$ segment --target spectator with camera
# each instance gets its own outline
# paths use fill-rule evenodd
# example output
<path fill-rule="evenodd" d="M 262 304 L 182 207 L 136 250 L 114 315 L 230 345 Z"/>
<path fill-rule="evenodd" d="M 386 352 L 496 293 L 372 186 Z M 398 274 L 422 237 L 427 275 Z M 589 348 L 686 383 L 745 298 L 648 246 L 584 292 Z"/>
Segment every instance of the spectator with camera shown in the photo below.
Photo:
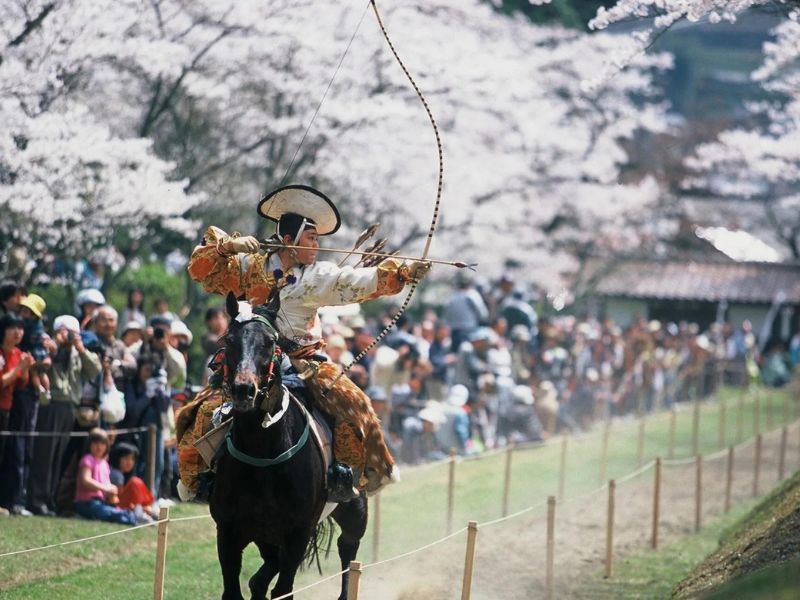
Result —
<path fill-rule="evenodd" d="M 77 409 L 80 404 L 84 380 L 93 380 L 101 373 L 102 367 L 100 359 L 85 347 L 80 334 L 80 324 L 74 316 L 62 315 L 53 321 L 54 344 L 51 350 L 51 401 L 40 405 L 36 431 L 68 434 L 72 431 Z M 62 461 L 70 438 L 65 435 L 48 435 L 35 438 L 28 487 L 28 507 L 35 514 L 49 515 L 53 513 L 57 488 L 62 472 Z"/>
<path fill-rule="evenodd" d="M 124 390 L 127 381 L 136 376 L 137 363 L 135 358 L 122 341 L 116 338 L 116 334 L 118 323 L 118 312 L 111 306 L 106 304 L 99 307 L 95 315 L 94 326 L 95 332 L 102 347 L 105 360 L 117 389 Z"/>
<path fill-rule="evenodd" d="M 92 288 L 80 290 L 76 297 L 75 306 L 81 330 L 87 329 L 93 319 L 98 308 L 106 304 L 106 299 L 100 290 Z"/>
<path fill-rule="evenodd" d="M 186 384 L 187 371 L 185 358 L 177 348 L 171 346 L 171 319 L 161 316 L 155 316 L 150 320 L 150 325 L 153 331 L 153 335 L 130 347 L 130 351 L 139 362 L 142 356 L 147 356 L 166 372 L 168 384 L 173 390 L 183 390 Z"/>
<path fill-rule="evenodd" d="M 119 424 L 121 428 L 135 428 L 152 425 L 156 426 L 155 471 L 155 480 L 151 483 L 152 487 L 151 492 L 155 495 L 159 489 L 161 477 L 164 470 L 164 430 L 165 416 L 170 409 L 170 395 L 167 372 L 161 357 L 146 350 L 138 357 L 136 377 L 129 381 L 125 389 L 126 409 L 125 417 Z M 137 466 L 137 474 L 144 479 L 146 467 L 149 461 L 149 448 L 147 433 L 123 434 L 119 437 L 131 438 L 139 448 L 139 455 L 142 459 Z"/>

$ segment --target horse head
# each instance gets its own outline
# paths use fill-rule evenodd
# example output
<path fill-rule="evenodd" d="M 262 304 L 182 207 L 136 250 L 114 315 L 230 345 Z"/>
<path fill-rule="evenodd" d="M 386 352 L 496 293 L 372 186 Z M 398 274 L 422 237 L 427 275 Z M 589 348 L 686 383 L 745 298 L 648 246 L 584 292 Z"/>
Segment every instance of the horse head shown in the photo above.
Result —
<path fill-rule="evenodd" d="M 275 293 L 266 306 L 253 309 L 249 312 L 241 310 L 234 294 L 228 294 L 226 307 L 231 320 L 225 339 L 225 379 L 231 391 L 234 411 L 261 410 L 272 413 L 282 398 L 280 365 L 282 353 L 278 344 L 279 334 L 274 324 L 279 298 Z"/>

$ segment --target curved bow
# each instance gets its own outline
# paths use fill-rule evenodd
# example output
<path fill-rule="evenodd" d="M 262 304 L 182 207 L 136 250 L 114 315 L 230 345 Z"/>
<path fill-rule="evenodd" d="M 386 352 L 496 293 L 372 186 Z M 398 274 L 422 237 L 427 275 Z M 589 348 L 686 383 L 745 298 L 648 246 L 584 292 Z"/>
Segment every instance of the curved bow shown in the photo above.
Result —
<path fill-rule="evenodd" d="M 377 6 L 376 0 L 370 0 L 370 3 L 383 36 L 393 55 L 423 106 L 433 129 L 437 146 L 438 158 L 438 170 L 437 193 L 430 225 L 423 253 L 419 260 L 426 260 L 438 221 L 443 185 L 443 148 L 438 127 L 428 103 L 408 69 L 403 62 L 389 36 Z M 413 281 L 407 294 L 400 308 L 392 319 L 368 346 L 364 349 L 343 369 L 342 373 L 346 372 L 350 367 L 361 359 L 381 341 L 396 324 L 399 319 L 406 310 L 418 286 L 418 281 Z"/>

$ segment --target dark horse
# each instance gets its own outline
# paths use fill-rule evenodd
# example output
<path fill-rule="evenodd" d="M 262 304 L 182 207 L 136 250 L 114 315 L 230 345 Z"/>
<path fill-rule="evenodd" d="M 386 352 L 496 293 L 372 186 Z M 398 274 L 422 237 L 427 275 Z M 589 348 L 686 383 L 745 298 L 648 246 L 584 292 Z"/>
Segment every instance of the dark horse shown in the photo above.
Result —
<path fill-rule="evenodd" d="M 228 295 L 227 308 L 232 320 L 225 342 L 225 379 L 232 393 L 232 425 L 222 453 L 217 459 L 215 484 L 210 499 L 210 512 L 217 525 L 217 547 L 224 583 L 223 600 L 243 599 L 239 581 L 243 550 L 251 542 L 256 544 L 264 563 L 248 581 L 252 599 L 266 599 L 271 579 L 279 575 L 271 594 L 273 598 L 292 592 L 296 571 L 308 556 L 317 555 L 317 526 L 326 501 L 325 470 L 322 454 L 308 431 L 309 413 L 294 400 L 285 403 L 281 376 L 279 335 L 273 324 L 279 300 L 277 294 L 267 306 L 255 310 L 252 318 L 237 320 L 238 305 L 233 295 Z M 341 529 L 337 544 L 343 570 L 354 560 L 367 524 L 367 501 L 363 495 L 339 506 L 330 514 Z M 347 599 L 348 577 L 346 572 L 342 578 L 340 600 Z M 278 417 L 266 428 L 269 417 Z"/>

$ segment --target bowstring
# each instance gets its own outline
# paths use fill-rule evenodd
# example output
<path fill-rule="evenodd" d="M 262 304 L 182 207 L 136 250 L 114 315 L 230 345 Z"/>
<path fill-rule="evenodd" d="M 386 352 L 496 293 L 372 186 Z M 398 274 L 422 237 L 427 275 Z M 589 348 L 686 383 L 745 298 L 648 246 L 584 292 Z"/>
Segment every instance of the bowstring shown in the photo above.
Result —
<path fill-rule="evenodd" d="M 372 8 L 381 31 L 395 59 L 420 100 L 425 110 L 433 129 L 437 146 L 438 158 L 438 168 L 437 191 L 433 214 L 424 249 L 421 259 L 423 260 L 427 257 L 436 228 L 438 220 L 443 187 L 443 149 L 439 129 L 428 103 L 413 77 L 400 57 L 387 32 L 375 0 L 370 0 L 369 4 Z M 337 382 L 352 366 L 358 362 L 380 342 L 396 324 L 399 319 L 405 312 L 420 282 L 414 280 L 400 308 L 390 321 L 369 345 L 356 355 L 348 365 L 344 366 L 339 374 L 323 392 L 329 391 Z"/>
<path fill-rule="evenodd" d="M 369 0 L 363 10 L 360 18 L 355 29 L 352 34 L 340 59 L 334 72 L 329 81 L 320 101 L 317 106 L 283 176 L 278 187 L 283 186 L 295 161 L 326 98 L 338 73 L 339 72 L 365 17 L 367 10 L 371 4 Z"/>

